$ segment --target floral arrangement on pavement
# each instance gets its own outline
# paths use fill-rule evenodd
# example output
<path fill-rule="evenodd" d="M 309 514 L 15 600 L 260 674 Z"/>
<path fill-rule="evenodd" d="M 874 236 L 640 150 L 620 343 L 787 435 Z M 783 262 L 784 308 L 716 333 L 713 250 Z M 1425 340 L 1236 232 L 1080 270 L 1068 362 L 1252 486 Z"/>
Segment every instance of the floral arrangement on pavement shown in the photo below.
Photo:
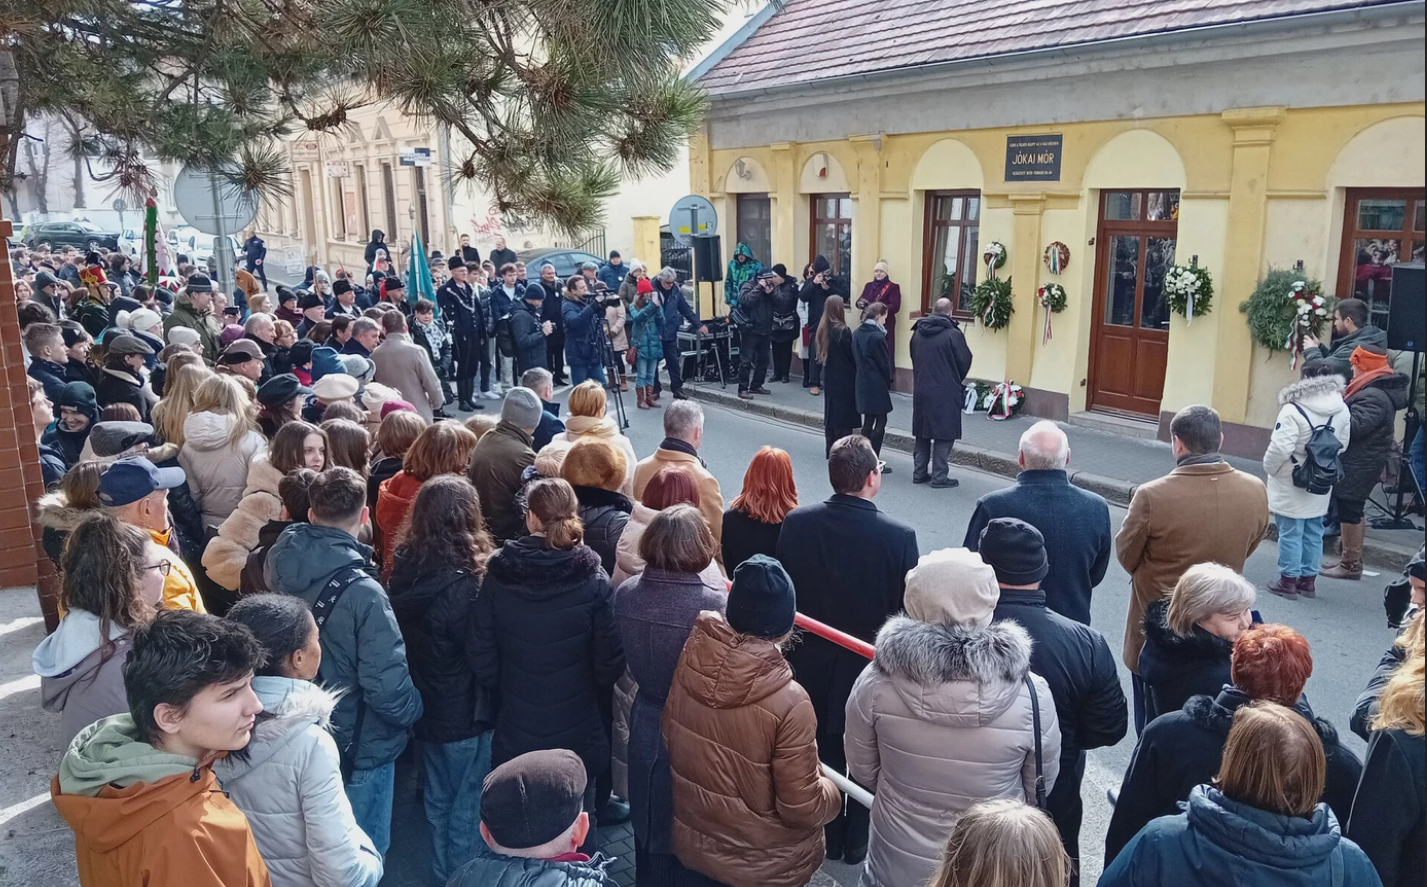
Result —
<path fill-rule="evenodd" d="M 1196 261 L 1188 265 L 1173 265 L 1165 275 L 1163 289 L 1171 310 L 1185 318 L 1191 326 L 1195 316 L 1209 314 L 1212 307 L 1213 288 L 1211 276 L 1207 270 L 1198 266 Z"/>
<path fill-rule="evenodd" d="M 994 385 L 982 400 L 982 407 L 986 410 L 988 419 L 998 421 L 1007 419 L 1020 412 L 1024 402 L 1024 393 L 1022 387 L 1010 380 Z"/>
<path fill-rule="evenodd" d="M 1296 371 L 1303 352 L 1303 339 L 1309 335 L 1318 336 L 1331 310 L 1330 298 L 1321 294 L 1321 282 L 1305 277 L 1300 270 L 1275 269 L 1269 271 L 1247 300 L 1240 305 L 1240 310 L 1246 314 L 1251 334 L 1255 342 L 1271 351 L 1290 351 L 1291 365 Z"/>
<path fill-rule="evenodd" d="M 979 282 L 972 295 L 971 306 L 975 318 L 988 330 L 998 330 L 1007 326 L 1014 311 L 1012 300 L 1012 282 L 1010 278 L 1003 280 L 990 277 Z"/>
<path fill-rule="evenodd" d="M 1043 332 L 1043 345 L 1048 344 L 1052 337 L 1052 328 L 1051 317 L 1053 313 L 1059 313 L 1065 310 L 1068 300 L 1067 293 L 1062 285 L 1053 282 L 1043 285 L 1038 291 L 1038 302 L 1045 311 L 1045 320 Z"/>

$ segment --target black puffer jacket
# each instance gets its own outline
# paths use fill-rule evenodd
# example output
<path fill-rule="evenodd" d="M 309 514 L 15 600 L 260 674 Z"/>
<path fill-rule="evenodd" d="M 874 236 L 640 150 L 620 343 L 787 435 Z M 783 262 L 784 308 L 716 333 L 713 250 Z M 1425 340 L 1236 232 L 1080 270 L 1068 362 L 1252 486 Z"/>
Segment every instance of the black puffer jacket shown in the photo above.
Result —
<path fill-rule="evenodd" d="M 412 558 L 397 554 L 389 585 L 392 607 L 408 650 L 411 677 L 423 700 L 423 715 L 414 728 L 415 737 L 425 742 L 441 744 L 468 739 L 490 729 L 494 723 L 494 696 L 476 681 L 472 665 L 473 634 L 470 630 L 470 617 L 480 591 L 481 579 L 469 570 L 446 570 L 418 573 Z"/>
<path fill-rule="evenodd" d="M 1106 837 L 1105 860 L 1113 860 L 1134 835 L 1154 818 L 1175 815 L 1194 786 L 1210 782 L 1220 768 L 1223 750 L 1236 710 L 1252 701 L 1246 693 L 1230 685 L 1216 694 L 1193 696 L 1181 711 L 1171 712 L 1149 723 L 1142 733 L 1124 778 Z M 1339 742 L 1337 730 L 1328 721 L 1315 717 L 1305 698 L 1301 698 L 1294 708 L 1313 724 L 1323 744 L 1327 761 L 1327 776 L 1322 801 L 1328 803 L 1341 824 L 1346 822 L 1363 767 L 1359 759 Z"/>
<path fill-rule="evenodd" d="M 633 503 L 621 493 L 596 487 L 573 485 L 579 505 L 579 515 L 584 526 L 584 543 L 599 555 L 601 565 L 607 575 L 613 575 L 618 544 L 633 508 Z"/>
<path fill-rule="evenodd" d="M 1366 499 L 1375 487 L 1391 453 L 1395 414 L 1407 406 L 1409 378 L 1395 373 L 1369 381 L 1364 387 L 1345 398 L 1351 417 L 1351 433 L 1348 447 L 1340 454 L 1344 475 L 1333 491 L 1338 498 L 1351 501 Z"/>
<path fill-rule="evenodd" d="M 771 340 L 776 343 L 787 343 L 796 340 L 800 336 L 797 312 L 798 294 L 799 286 L 795 279 L 790 277 L 784 279 L 783 283 L 777 286 L 772 293 L 773 307 L 773 325 Z"/>
<path fill-rule="evenodd" d="M 1143 622 L 1145 642 L 1139 657 L 1139 675 L 1147 685 L 1148 692 L 1145 701 L 1145 718 L 1147 722 L 1162 714 L 1178 710 L 1193 696 L 1203 694 L 1214 696 L 1230 681 L 1230 662 L 1232 642 L 1212 634 L 1196 625 L 1188 636 L 1177 635 L 1169 626 L 1167 620 L 1168 602 L 1162 599 L 1149 604 Z"/>
<path fill-rule="evenodd" d="M 491 556 L 473 617 L 471 653 L 477 679 L 500 696 L 491 756 L 493 767 L 529 751 L 566 748 L 579 754 L 592 778 L 608 768 L 610 751 L 598 700 L 609 692 L 625 668 L 624 654 L 612 615 L 610 584 L 595 552 L 583 544 L 568 550 L 547 548 L 543 537 L 530 536 L 510 541 Z"/>

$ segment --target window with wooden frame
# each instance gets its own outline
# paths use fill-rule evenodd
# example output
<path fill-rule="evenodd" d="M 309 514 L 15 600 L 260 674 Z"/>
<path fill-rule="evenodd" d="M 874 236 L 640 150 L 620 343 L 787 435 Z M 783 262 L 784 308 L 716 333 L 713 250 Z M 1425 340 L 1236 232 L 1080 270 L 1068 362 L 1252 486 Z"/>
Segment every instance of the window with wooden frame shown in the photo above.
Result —
<path fill-rule="evenodd" d="M 979 213 L 981 200 L 979 191 L 927 191 L 925 198 L 925 213 L 921 314 L 930 313 L 935 301 L 944 297 L 952 300 L 955 316 L 969 318 L 971 298 L 975 287 L 979 257 Z"/>
<path fill-rule="evenodd" d="M 852 236 L 851 199 L 849 194 L 816 194 L 811 196 L 810 256 L 823 255 L 831 263 L 834 274 L 846 278 L 850 278 L 852 259 Z"/>
<path fill-rule="evenodd" d="M 1400 262 L 1422 262 L 1427 235 L 1424 226 L 1427 204 L 1423 189 L 1349 189 L 1347 193 L 1337 293 L 1340 298 L 1357 298 L 1369 303 L 1369 321 L 1380 328 L 1386 328 L 1392 289 L 1393 266 Z"/>
<path fill-rule="evenodd" d="M 767 193 L 741 193 L 736 196 L 736 234 L 737 240 L 748 244 L 757 260 L 767 267 L 773 264 L 771 241 L 771 200 Z"/>

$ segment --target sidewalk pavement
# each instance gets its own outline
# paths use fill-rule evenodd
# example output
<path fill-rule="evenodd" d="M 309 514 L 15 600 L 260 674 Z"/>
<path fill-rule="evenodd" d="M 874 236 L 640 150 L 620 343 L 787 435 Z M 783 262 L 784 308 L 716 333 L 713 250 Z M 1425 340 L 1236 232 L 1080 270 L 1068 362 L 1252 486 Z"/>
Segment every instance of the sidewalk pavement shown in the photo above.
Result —
<path fill-rule="evenodd" d="M 1134 438 L 1058 422 L 1067 434 L 1071 447 L 1070 478 L 1076 485 L 1100 494 L 1113 504 L 1127 506 L 1136 486 L 1167 474 L 1174 465 L 1169 443 Z M 953 463 L 1013 478 L 1019 471 L 1017 455 L 1020 435 L 1039 419 L 1021 414 L 1002 421 L 989 420 L 983 411 L 963 415 L 963 436 L 952 452 Z M 733 409 L 741 409 L 787 422 L 822 429 L 822 399 L 810 394 L 797 383 L 768 383 L 771 396 L 757 396 L 750 402 L 738 398 L 735 384 L 725 388 L 714 382 L 689 381 L 685 390 L 695 398 Z M 1396 571 L 1402 569 L 1423 543 L 1423 530 L 1419 529 L 1391 531 L 1368 528 L 1364 558 L 1371 564 Z M 884 446 L 909 453 L 915 443 L 910 431 L 913 399 L 908 394 L 892 392 L 893 412 L 889 419 Z M 1260 461 L 1230 456 L 1226 459 L 1237 468 L 1263 479 L 1264 472 Z M 1383 503 L 1389 500 L 1379 492 L 1374 498 Z M 1271 526 L 1271 538 L 1276 538 L 1276 530 Z M 1374 515 L 1369 505 L 1369 522 Z"/>

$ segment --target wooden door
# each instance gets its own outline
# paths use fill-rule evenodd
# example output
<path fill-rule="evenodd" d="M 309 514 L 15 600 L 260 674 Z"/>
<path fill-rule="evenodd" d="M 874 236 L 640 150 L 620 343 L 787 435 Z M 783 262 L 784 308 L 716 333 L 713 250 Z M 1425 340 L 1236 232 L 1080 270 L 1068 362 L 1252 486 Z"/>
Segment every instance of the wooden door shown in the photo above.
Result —
<path fill-rule="evenodd" d="M 1088 387 L 1090 409 L 1120 412 L 1158 418 L 1166 368 L 1170 311 L 1163 290 L 1164 275 L 1174 265 L 1179 203 L 1179 191 L 1134 190 L 1114 191 L 1102 191 L 1096 246 L 1096 277 Z"/>

